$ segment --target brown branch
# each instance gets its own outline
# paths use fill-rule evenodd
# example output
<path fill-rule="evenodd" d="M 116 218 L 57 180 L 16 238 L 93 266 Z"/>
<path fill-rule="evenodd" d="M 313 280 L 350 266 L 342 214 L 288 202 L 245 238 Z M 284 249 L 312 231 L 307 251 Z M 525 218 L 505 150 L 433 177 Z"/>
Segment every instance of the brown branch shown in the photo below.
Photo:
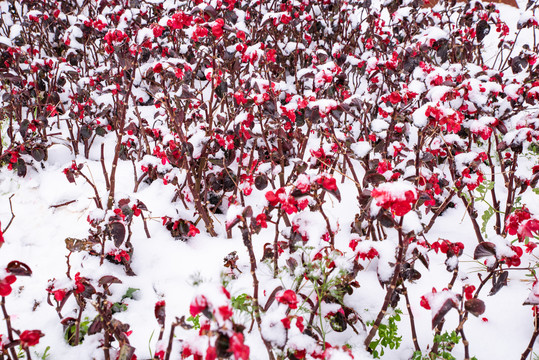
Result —
<path fill-rule="evenodd" d="M 477 213 L 475 212 L 474 201 L 473 197 L 472 196 L 470 202 L 468 202 L 468 201 L 464 195 L 460 192 L 458 195 L 461 199 L 465 206 L 473 226 L 476 237 L 479 243 L 482 243 L 484 240 L 482 236 L 480 227 L 476 219 L 477 217 Z"/>
<path fill-rule="evenodd" d="M 176 322 L 172 323 L 171 326 L 170 332 L 169 339 L 165 355 L 165 360 L 169 360 L 170 358 L 171 353 L 173 344 L 174 335 L 175 327 L 179 325 L 181 323 L 180 322 L 176 317 Z"/>
<path fill-rule="evenodd" d="M 10 342 L 14 341 L 13 333 L 13 329 L 11 325 L 11 322 L 10 317 L 5 306 L 5 298 L 3 295 L 0 304 L 6 325 L 8 338 Z M 10 349 L 12 359 L 18 359 L 15 349 L 12 346 Z"/>
<path fill-rule="evenodd" d="M 415 324 L 414 316 L 411 307 L 409 297 L 407 292 L 407 288 L 405 286 L 403 281 L 401 285 L 403 290 L 403 294 L 405 298 L 407 310 L 410 318 L 410 323 L 412 336 L 412 340 L 414 345 L 415 351 L 417 351 L 421 352 L 421 349 L 418 342 L 417 338 L 417 334 Z"/>
<path fill-rule="evenodd" d="M 104 176 L 106 184 L 106 188 L 108 192 L 110 189 L 110 183 L 107 170 L 105 165 L 104 156 L 104 144 L 105 143 L 101 144 L 101 151 L 100 160 Z"/>
<path fill-rule="evenodd" d="M 446 209 L 454 195 L 455 195 L 455 191 L 453 188 L 450 193 L 443 203 L 439 206 L 435 213 L 429 222 L 429 223 L 424 229 L 421 233 L 425 234 L 429 231 L 434 224 L 437 217 Z"/>
<path fill-rule="evenodd" d="M 538 335 L 539 335 L 539 312 L 536 312 L 534 320 L 534 331 L 527 348 L 526 349 L 522 354 L 521 359 L 522 360 L 526 360 L 526 359 L 532 350 Z"/>
<path fill-rule="evenodd" d="M 249 228 L 245 219 L 243 219 L 243 226 L 241 229 L 242 234 L 243 242 L 247 249 L 249 254 L 250 262 L 250 270 L 253 281 L 253 308 L 255 319 L 257 323 L 258 329 L 263 342 L 265 346 L 270 360 L 275 360 L 271 345 L 264 337 L 262 333 L 261 324 L 260 307 L 258 297 L 258 291 L 259 283 L 258 279 L 256 275 L 256 269 L 257 267 L 255 255 L 253 249 L 250 229 Z"/>
<path fill-rule="evenodd" d="M 95 185 L 87 176 L 82 173 L 82 171 L 78 171 L 78 175 L 79 173 L 87 182 L 93 189 L 95 194 L 94 201 L 96 202 L 96 206 L 100 209 L 104 209 L 103 208 L 99 194 L 97 189 Z"/>
<path fill-rule="evenodd" d="M 404 238 L 402 231 L 403 217 L 401 217 L 398 227 L 399 239 L 398 252 L 393 276 L 389 287 L 386 293 L 383 305 L 369 333 L 364 342 L 365 346 L 368 352 L 370 349 L 369 345 L 376 334 L 381 323 L 386 313 L 389 306 L 390 302 L 398 281 L 400 274 L 401 264 L 404 258 L 408 242 Z"/>
<path fill-rule="evenodd" d="M 2 233 L 4 233 L 8 230 L 12 223 L 15 217 L 15 215 L 13 211 L 12 202 L 13 201 L 11 201 L 15 194 L 12 194 L 9 198 L 10 210 L 11 214 L 11 218 L 7 225 L 2 231 Z"/>
<path fill-rule="evenodd" d="M 60 204 L 54 205 L 49 206 L 49 208 L 57 208 L 61 207 L 66 206 L 75 202 L 77 202 L 77 200 L 70 200 L 72 201 L 68 201 Z"/>

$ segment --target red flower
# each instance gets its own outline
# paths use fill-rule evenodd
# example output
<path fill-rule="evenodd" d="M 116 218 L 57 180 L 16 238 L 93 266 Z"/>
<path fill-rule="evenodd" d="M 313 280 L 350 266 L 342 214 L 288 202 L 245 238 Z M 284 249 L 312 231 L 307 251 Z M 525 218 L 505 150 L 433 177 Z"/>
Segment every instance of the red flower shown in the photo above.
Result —
<path fill-rule="evenodd" d="M 371 260 L 378 256 L 379 256 L 379 254 L 377 250 L 373 248 L 372 248 L 367 252 L 359 252 L 357 256 L 356 257 L 356 261 L 358 257 L 362 259 L 363 260 L 367 259 Z"/>
<path fill-rule="evenodd" d="M 229 306 L 225 305 L 224 305 L 220 307 L 219 306 L 218 311 L 221 316 L 225 321 L 232 317 L 233 313 L 233 312 Z"/>
<path fill-rule="evenodd" d="M 26 330 L 21 333 L 19 337 L 20 339 L 20 343 L 21 347 L 26 348 L 29 346 L 33 346 L 39 343 L 39 338 L 45 334 L 42 334 L 40 330 Z"/>
<path fill-rule="evenodd" d="M 303 319 L 304 320 L 302 316 L 298 316 L 296 319 L 296 325 L 301 332 L 303 332 L 305 328 L 303 323 Z"/>
<path fill-rule="evenodd" d="M 153 68 L 153 72 L 156 73 L 160 73 L 163 69 L 163 67 L 161 63 L 157 63 Z"/>
<path fill-rule="evenodd" d="M 206 355 L 205 360 L 213 360 L 217 359 L 216 348 L 212 346 L 209 346 L 206 352 Z"/>
<path fill-rule="evenodd" d="M 196 315 L 208 308 L 208 303 L 206 297 L 202 295 L 198 295 L 192 302 L 190 305 L 190 312 L 191 316 L 195 317 Z"/>
<path fill-rule="evenodd" d="M 275 58 L 276 50 L 274 49 L 268 49 L 268 51 L 266 53 L 266 57 L 269 62 L 271 62 L 275 63 L 276 61 L 276 56 Z"/>
<path fill-rule="evenodd" d="M 279 188 L 274 194 L 273 191 L 268 191 L 265 196 L 271 206 L 275 206 L 284 199 L 285 188 Z"/>
<path fill-rule="evenodd" d="M 535 219 L 530 219 L 523 221 L 518 228 L 518 230 L 517 234 L 520 241 L 521 241 L 528 237 L 532 237 L 534 233 L 538 233 L 539 231 L 539 220 Z"/>
<path fill-rule="evenodd" d="M 394 105 L 402 101 L 402 97 L 401 96 L 398 92 L 394 91 L 389 96 L 389 101 Z"/>
<path fill-rule="evenodd" d="M 531 218 L 531 214 L 530 213 L 526 207 L 521 208 L 523 209 L 517 210 L 512 214 L 509 216 L 506 222 L 507 232 L 511 235 L 516 235 L 518 231 L 520 225 L 523 221 Z"/>
<path fill-rule="evenodd" d="M 537 244 L 535 243 L 529 242 L 529 243 L 525 245 L 526 249 L 526 253 L 530 253 L 530 255 L 537 246 Z"/>
<path fill-rule="evenodd" d="M 283 324 L 285 328 L 286 329 L 290 329 L 291 325 L 291 322 L 289 318 L 287 317 L 282 319 L 281 320 L 281 321 Z"/>
<path fill-rule="evenodd" d="M 291 290 L 285 290 L 285 291 L 277 295 L 276 298 L 279 303 L 282 303 L 287 305 L 292 309 L 296 309 L 297 307 L 298 302 L 297 297 L 295 292 Z"/>
<path fill-rule="evenodd" d="M 212 27 L 212 34 L 217 38 L 221 37 L 223 34 L 224 19 L 217 19 Z"/>
<path fill-rule="evenodd" d="M 53 292 L 55 300 L 58 302 L 60 302 L 65 298 L 66 294 L 66 290 L 64 289 L 58 289 Z"/>
<path fill-rule="evenodd" d="M 183 12 L 178 12 L 180 13 L 173 14 L 171 19 L 167 21 L 167 26 L 171 27 L 174 30 L 183 28 L 184 27 L 191 26 L 193 17 L 189 15 L 187 15 Z"/>
<path fill-rule="evenodd" d="M 337 189 L 336 181 L 335 178 L 321 177 L 323 178 L 318 179 L 317 182 L 319 184 L 325 189 L 331 191 L 336 191 Z"/>
<path fill-rule="evenodd" d="M 396 182 L 392 183 L 384 183 L 373 190 L 371 194 L 376 199 L 378 207 L 379 205 L 386 209 L 390 209 L 396 216 L 403 216 L 412 209 L 412 204 L 414 204 L 417 199 L 417 189 L 406 183 L 399 183 Z"/>
<path fill-rule="evenodd" d="M 510 267 L 511 266 L 518 266 L 522 263 L 520 258 L 523 254 L 523 249 L 518 246 L 511 246 L 511 248 L 515 253 L 516 254 L 511 257 L 504 257 L 503 260 L 504 260 L 506 265 Z"/>
<path fill-rule="evenodd" d="M 189 231 L 187 235 L 191 237 L 195 236 L 195 235 L 200 233 L 200 230 L 192 224 L 189 224 Z"/>
<path fill-rule="evenodd" d="M 421 296 L 420 305 L 424 308 L 428 310 L 432 309 L 431 308 L 429 302 L 426 297 L 427 296 L 423 296 L 425 295 Z"/>
<path fill-rule="evenodd" d="M 0 296 L 4 297 L 9 295 L 10 294 L 12 290 L 11 285 L 12 284 L 16 281 L 16 277 L 13 275 L 7 275 L 4 279 L 0 280 Z"/>
<path fill-rule="evenodd" d="M 160 37 L 162 35 L 164 28 L 162 26 L 156 25 L 153 29 L 153 33 L 154 37 Z"/>
<path fill-rule="evenodd" d="M 235 333 L 230 339 L 230 346 L 228 350 L 229 352 L 233 352 L 234 356 L 236 360 L 240 359 L 244 360 L 248 360 L 250 351 L 249 347 L 244 344 L 244 338 L 243 334 L 239 333 Z"/>
<path fill-rule="evenodd" d="M 464 290 L 465 296 L 467 300 L 471 299 L 473 297 L 473 293 L 475 290 L 476 289 L 475 286 L 471 285 L 472 286 L 466 285 L 464 288 Z"/>
<path fill-rule="evenodd" d="M 84 292 L 85 288 L 84 284 L 82 283 L 82 279 L 80 276 L 80 272 L 77 272 L 75 275 L 75 286 L 76 284 L 75 292 L 78 294 Z"/>
<path fill-rule="evenodd" d="M 198 41 L 198 37 L 199 38 L 207 36 L 208 32 L 208 29 L 204 27 L 197 26 L 193 34 L 193 39 L 194 41 Z"/>
<path fill-rule="evenodd" d="M 266 213 L 262 213 L 256 216 L 256 223 L 257 225 L 262 227 L 263 228 L 267 228 L 267 221 L 266 223 L 267 218 L 265 214 Z"/>

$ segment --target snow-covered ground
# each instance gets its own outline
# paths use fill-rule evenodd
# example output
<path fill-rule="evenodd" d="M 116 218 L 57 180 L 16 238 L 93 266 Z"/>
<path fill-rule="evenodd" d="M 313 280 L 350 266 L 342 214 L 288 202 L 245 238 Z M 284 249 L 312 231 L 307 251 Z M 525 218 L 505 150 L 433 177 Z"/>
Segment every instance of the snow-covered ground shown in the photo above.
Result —
<path fill-rule="evenodd" d="M 71 278 L 77 273 L 95 283 L 104 275 L 118 276 L 122 284 L 111 284 L 110 302 L 123 302 L 128 308 L 114 314 L 114 318 L 130 325 L 129 343 L 136 348 L 137 359 L 148 359 L 165 347 L 174 317 L 189 316 L 190 305 L 197 294 L 213 294 L 225 282 L 232 298 L 252 293 L 251 262 L 238 225 L 231 229 L 230 238 L 224 225 L 237 218 L 231 214 L 213 214 L 217 237 L 204 232 L 204 221 L 197 222 L 200 233 L 182 240 L 175 239 L 163 224 L 163 217 L 181 218 L 194 223 L 198 217 L 192 206 L 188 211 L 178 198 L 175 187 L 159 179 L 148 184 L 143 181 L 134 193 L 133 163 L 119 160 L 116 175 L 116 200 L 127 198 L 139 200 L 149 209 L 143 212 L 150 237 L 147 237 L 141 217 L 133 217 L 131 267 L 135 275 L 127 277 L 123 266 L 106 261 L 85 251 L 71 253 L 67 260 L 66 238 L 85 239 L 90 228 L 87 217 L 97 215 L 93 189 L 80 175 L 72 183 L 67 180 L 64 169 L 71 167 L 73 160 L 84 165 L 82 171 L 95 185 L 104 200 L 108 194 L 102 171 L 100 145 L 104 144 L 104 162 L 111 173 L 117 136 L 112 132 L 95 139 L 88 157 L 73 154 L 68 140 L 52 137 L 45 166 L 29 166 L 25 178 L 4 167 L 0 168 L 0 213 L 1 229 L 5 229 L 14 213 L 15 217 L 4 235 L 5 242 L 0 249 L 0 266 L 17 259 L 32 268 L 32 277 L 17 277 L 12 293 L 5 298 L 13 327 L 22 330 L 39 329 L 44 335 L 36 346 L 30 348 L 33 358 L 41 358 L 47 349 L 48 359 L 101 359 L 103 334 L 85 335 L 81 345 L 71 346 L 64 338 L 64 328 L 54 306 L 49 305 L 47 288 L 53 285 L 55 289 L 74 285 L 66 276 L 69 262 Z M 479 297 L 485 303 L 486 311 L 478 317 L 470 315 L 464 327 L 470 354 L 478 359 L 517 359 L 527 346 L 534 329 L 534 317 L 531 306 L 523 306 L 533 287 L 534 279 L 526 268 L 534 268 L 539 262 L 539 249 L 522 255 L 520 269 L 509 271 L 508 283 L 492 296 L 486 296 L 492 286 L 488 281 Z M 360 236 L 351 232 L 351 225 L 359 210 L 356 187 L 349 172 L 342 183 L 340 174 L 334 173 L 341 200 L 328 191 L 324 199 L 324 214 L 308 211 L 288 214 L 291 224 L 298 224 L 313 246 L 312 257 L 320 248 L 327 230 L 324 216 L 328 217 L 335 231 L 335 248 L 349 251 L 336 261 L 339 269 L 350 269 L 356 251 L 350 251 L 349 241 Z M 379 256 L 359 262 L 366 268 L 357 274 L 358 288 L 344 298 L 345 305 L 355 309 L 364 324 L 376 319 L 386 293 L 379 280 L 390 281 L 393 275 L 398 237 L 395 229 L 388 229 L 388 239 L 381 241 L 364 240 L 358 246 L 366 251 L 374 247 Z M 444 211 L 423 239 L 431 244 L 441 239 L 464 243 L 464 252 L 459 258 L 458 273 L 453 285 L 454 294 L 460 294 L 465 285 L 477 286 L 488 273 L 482 259 L 474 260 L 474 250 L 478 244 L 471 220 L 463 203 L 455 197 L 455 207 Z M 434 287 L 441 297 L 454 274 L 446 269 L 446 253 L 430 251 L 428 269 L 418 261 L 414 267 L 422 277 L 407 284 L 419 344 L 425 355 L 433 343 L 432 317 L 436 311 L 426 309 L 420 305 L 420 297 L 431 294 Z M 276 235 L 274 225 L 268 222 L 268 228 L 253 236 L 253 248 L 257 259 L 260 301 L 264 305 L 276 287 L 292 288 L 296 285 L 281 258 L 281 276 L 274 278 L 271 262 L 261 262 L 265 244 L 273 244 Z M 284 304 L 275 302 L 270 312 L 262 314 L 262 333 L 276 348 L 287 341 L 289 346 L 310 346 L 309 337 L 294 328 L 286 333 L 280 319 L 292 313 Z M 371 358 L 363 344 L 370 328 L 356 322 L 357 334 L 349 328 L 345 332 L 327 331 L 326 342 L 350 345 L 352 355 L 357 359 Z M 410 359 L 414 351 L 409 315 L 402 295 L 398 306 L 402 311 L 401 320 L 397 324 L 402 343 L 398 349 L 385 348 L 385 359 Z M 245 331 L 245 344 L 250 347 L 250 360 L 269 359 L 255 323 L 251 332 Z M 527 1 L 519 0 L 520 10 L 498 4 L 501 18 L 507 22 L 513 33 Z M 268 206 L 267 190 L 254 189 L 247 202 L 256 217 Z M 508 240 L 495 234 L 492 219 L 486 231 L 488 241 L 496 244 L 499 257 L 512 255 Z M 167 316 L 164 341 L 158 342 L 160 327 L 154 314 L 155 303 L 165 299 Z M 171 358 L 180 359 L 180 342 L 198 336 L 198 332 L 178 328 Z M 404 216 L 404 227 L 419 233 L 432 214 L 420 220 L 414 211 Z M 528 188 L 520 198 L 532 214 L 539 215 L 539 196 Z M 498 49 L 493 29 L 485 39 L 484 62 L 489 65 Z M 457 310 L 451 309 L 445 317 L 444 331 L 457 328 L 459 321 Z M 77 318 L 78 308 L 72 295 L 63 307 L 62 316 Z M 528 158 L 519 159 L 519 167 L 529 170 L 538 163 L 537 153 L 530 152 Z M 234 250 L 238 254 L 237 269 L 224 267 L 223 259 Z M 247 314 L 236 309 L 233 320 L 250 328 L 252 320 Z M 152 105 L 137 107 L 151 124 L 157 109 Z M 534 29 L 524 29 L 516 48 L 532 41 Z M 81 318 L 91 322 L 97 314 L 90 301 Z M 462 339 L 451 352 L 456 359 L 465 359 Z M 495 186 L 502 198 L 505 190 L 502 176 L 498 173 Z M 2 139 L 5 150 L 9 140 L 2 122 Z M 318 150 L 317 139 L 310 139 L 307 149 Z M 347 357 L 343 351 L 331 356 L 329 352 L 324 356 L 338 359 Z M 136 289 L 131 298 L 121 299 L 129 288 Z M 0 333 L 5 343 L 6 325 L 1 320 Z M 334 304 L 325 304 L 321 312 L 330 313 Z M 482 203 L 475 203 L 480 213 L 488 208 Z M 357 165 L 357 175 L 361 177 L 366 173 Z M 315 179 L 319 170 L 311 170 L 310 177 Z M 280 241 L 286 235 L 281 224 Z M 308 150 L 303 160 L 311 161 Z M 307 319 L 309 311 L 299 312 Z"/>

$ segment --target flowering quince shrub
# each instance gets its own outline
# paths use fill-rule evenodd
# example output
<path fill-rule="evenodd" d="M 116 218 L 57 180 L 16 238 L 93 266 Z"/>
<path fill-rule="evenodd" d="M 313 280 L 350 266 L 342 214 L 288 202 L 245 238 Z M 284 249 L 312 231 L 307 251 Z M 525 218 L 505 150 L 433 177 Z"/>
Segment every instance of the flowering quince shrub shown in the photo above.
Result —
<path fill-rule="evenodd" d="M 249 359 L 250 349 L 245 343 L 244 333 L 245 327 L 240 324 L 236 324 L 233 320 L 233 310 L 230 299 L 230 295 L 224 287 L 219 288 L 207 288 L 200 294 L 195 297 L 191 303 L 189 308 L 189 312 L 192 317 L 200 317 L 199 324 L 198 334 L 186 337 L 182 342 L 182 348 L 181 352 L 182 358 L 188 358 L 191 356 L 196 359 L 206 359 L 229 358 L 246 360 Z M 190 328 L 183 319 L 181 325 L 187 330 Z M 163 352 L 160 358 L 164 357 L 166 352 Z"/>
<path fill-rule="evenodd" d="M 536 206 L 539 177 L 539 72 L 537 35 L 538 27 L 539 5 L 530 1 L 512 32 L 495 5 L 474 1 L 457 4 L 443 0 L 430 9 L 418 1 L 252 1 L 240 0 L 68 1 L 0 0 L 3 25 L 0 29 L 0 165 L 2 173 L 21 182 L 57 167 L 56 150 L 67 148 L 71 158 L 61 168 L 66 185 L 82 189 L 93 202 L 87 212 L 87 236 L 65 239 L 67 275 L 50 279 L 43 291 L 62 326 L 64 339 L 71 347 L 93 341 L 90 358 L 99 352 L 104 359 L 137 359 L 148 345 L 131 343 L 128 304 L 137 288 L 122 294 L 117 289 L 131 277 L 143 276 L 132 269 L 145 253 L 134 248 L 134 239 L 151 237 L 152 220 L 159 223 L 158 233 L 192 244 L 209 236 L 237 242 L 238 249 L 226 257 L 220 285 L 201 284 L 188 309 L 165 307 L 172 299 L 161 298 L 153 309 L 160 331 L 151 356 L 155 359 L 348 359 L 378 356 L 377 346 L 395 343 L 384 330 L 393 310 L 405 311 L 411 337 L 401 341 L 415 352 L 402 356 L 439 358 L 446 349 L 439 340 L 450 318 L 459 324 L 452 330 L 464 340 L 459 351 L 469 360 L 471 344 L 482 341 L 466 335 L 466 323 L 487 309 L 486 288 L 493 296 L 526 270 L 533 279 L 530 296 L 522 302 L 532 306 L 536 325 L 539 320 L 539 287 L 535 273 L 539 235 L 539 213 Z M 18 278 L 31 273 L 27 265 L 12 261 L 0 275 L 5 332 L 0 334 L 1 354 L 11 360 L 32 355 L 28 349 L 40 343 L 41 330 L 17 330 L 5 308 Z M 440 220 L 455 208 L 464 212 L 471 239 L 438 237 Z M 451 279 L 415 299 L 409 293 L 440 258 Z M 139 191 L 152 188 L 175 194 L 153 209 L 139 199 Z M 432 341 L 420 343 L 417 332 L 425 327 L 416 317 L 418 311 L 431 311 Z M 372 305 L 361 302 L 373 277 L 382 294 Z M 465 257 L 473 257 L 481 275 L 466 274 Z M 532 352 L 539 328 L 535 326 L 522 360 Z M 90 266 L 97 266 L 107 275 L 93 276 Z M 129 187 L 119 174 L 128 167 Z M 70 207 L 72 200 L 53 207 Z M 167 323 L 166 312 L 175 314 Z M 5 242 L 0 228 L 0 246 Z"/>
<path fill-rule="evenodd" d="M 40 338 L 45 335 L 39 330 L 19 330 L 11 320 L 8 310 L 7 302 L 6 300 L 12 298 L 14 284 L 18 279 L 18 277 L 31 276 L 32 272 L 29 266 L 19 261 L 11 261 L 0 272 L 0 297 L 1 295 L 0 305 L 4 319 L 6 332 L 0 335 L 0 349 L 2 357 L 6 356 L 11 359 L 18 359 L 17 353 L 22 353 L 30 359 L 30 348 L 36 345 L 40 342 Z M 3 232 L 0 227 L 0 236 L 3 240 Z M 10 226 L 8 225 L 4 231 Z"/>

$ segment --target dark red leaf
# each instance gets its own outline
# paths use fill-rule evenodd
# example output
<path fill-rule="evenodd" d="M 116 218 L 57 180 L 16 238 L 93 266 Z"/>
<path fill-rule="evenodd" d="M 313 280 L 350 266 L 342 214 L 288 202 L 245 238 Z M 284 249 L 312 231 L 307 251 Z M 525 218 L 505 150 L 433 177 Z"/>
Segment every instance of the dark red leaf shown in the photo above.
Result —
<path fill-rule="evenodd" d="M 373 170 L 369 170 L 365 175 L 363 181 L 363 185 L 365 188 L 369 184 L 371 184 L 376 187 L 382 183 L 386 182 L 386 181 L 385 177 L 381 174 L 380 174 Z"/>
<path fill-rule="evenodd" d="M 92 323 L 88 328 L 88 335 L 91 335 L 96 334 L 102 331 L 103 327 L 103 324 L 99 317 L 100 316 L 96 317 Z"/>
<path fill-rule="evenodd" d="M 125 227 L 122 223 L 118 222 L 113 222 L 109 224 L 110 230 L 114 243 L 116 247 L 120 247 L 122 244 L 124 240 L 126 235 L 126 231 Z"/>
<path fill-rule="evenodd" d="M 27 171 L 27 167 L 25 162 L 23 159 L 19 159 L 16 164 L 17 171 L 17 175 L 20 177 L 24 177 L 26 175 Z"/>
<path fill-rule="evenodd" d="M 493 286 L 489 293 L 489 296 L 496 294 L 501 288 L 507 285 L 508 271 L 503 271 L 498 277 L 494 276 L 493 277 L 493 281 L 492 279 Z"/>
<path fill-rule="evenodd" d="M 476 260 L 485 257 L 492 256 L 496 256 L 496 245 L 490 242 L 484 242 L 477 245 L 477 246 L 474 251 L 474 259 Z"/>
<path fill-rule="evenodd" d="M 267 187 L 268 183 L 268 179 L 266 175 L 265 174 L 261 174 L 257 176 L 254 181 L 255 187 L 259 190 L 263 190 Z"/>
<path fill-rule="evenodd" d="M 6 270 L 12 274 L 18 276 L 28 276 L 32 275 L 32 272 L 29 266 L 21 262 L 17 261 L 12 261 L 7 265 Z"/>
<path fill-rule="evenodd" d="M 118 207 L 121 208 L 125 207 L 126 206 L 130 203 L 130 199 L 126 198 L 119 200 L 118 203 Z"/>
<path fill-rule="evenodd" d="M 75 183 L 75 180 L 74 175 L 72 171 L 68 170 L 65 174 L 67 179 L 70 183 Z"/>
<path fill-rule="evenodd" d="M 281 286 L 277 286 L 272 292 L 268 298 L 268 299 L 264 308 L 264 311 L 267 311 L 271 305 L 275 300 L 276 294 L 284 288 Z"/>
<path fill-rule="evenodd" d="M 105 285 L 107 286 L 111 284 L 121 284 L 122 282 L 121 280 L 115 277 L 110 275 L 105 275 L 107 276 L 104 276 L 99 279 L 99 285 L 103 286 Z"/>
<path fill-rule="evenodd" d="M 39 148 L 34 148 L 31 150 L 31 154 L 32 156 L 37 162 L 41 162 L 45 157 L 45 152 L 43 149 Z"/>
<path fill-rule="evenodd" d="M 490 26 L 487 22 L 487 21 L 483 19 L 484 20 L 480 20 L 476 26 L 476 36 L 478 41 L 481 42 L 485 37 L 485 36 L 489 34 L 490 30 Z"/>
<path fill-rule="evenodd" d="M 433 316 L 432 321 L 432 329 L 433 329 L 442 321 L 444 317 L 452 308 L 456 308 L 456 305 L 453 299 L 447 299 L 444 303 L 439 309 L 437 313 Z"/>

